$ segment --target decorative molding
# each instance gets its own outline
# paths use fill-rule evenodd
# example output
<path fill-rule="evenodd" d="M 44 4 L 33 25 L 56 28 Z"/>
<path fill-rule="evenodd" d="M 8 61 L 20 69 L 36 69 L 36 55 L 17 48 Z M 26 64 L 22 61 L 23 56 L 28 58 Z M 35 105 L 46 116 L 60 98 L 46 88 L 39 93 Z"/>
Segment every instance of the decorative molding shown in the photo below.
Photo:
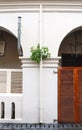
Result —
<path fill-rule="evenodd" d="M 30 58 L 26 58 L 22 57 L 24 58 L 20 58 L 22 63 L 22 68 L 39 68 L 40 65 L 35 63 L 36 62 L 31 61 Z"/>
<path fill-rule="evenodd" d="M 59 64 L 59 59 L 60 61 L 61 57 L 58 57 L 54 58 L 50 58 L 42 62 L 43 69 L 44 68 L 54 68 L 54 69 L 58 68 Z M 30 60 L 30 58 L 20 57 L 22 63 L 22 67 L 25 68 L 39 68 L 40 66 L 40 65 Z"/>
<path fill-rule="evenodd" d="M 42 4 L 42 11 L 45 12 L 64 12 L 62 13 L 67 12 L 71 12 L 69 13 L 74 12 L 78 12 L 78 13 L 82 12 L 82 1 L 63 1 L 65 0 L 61 1 L 57 1 L 53 0 L 55 1 L 46 1 L 48 2 L 42 1 L 16 1 L 8 2 L 10 1 L 6 2 L 0 2 L 0 13 L 6 13 L 11 12 L 9 13 L 20 12 L 40 12 L 40 4 Z"/>

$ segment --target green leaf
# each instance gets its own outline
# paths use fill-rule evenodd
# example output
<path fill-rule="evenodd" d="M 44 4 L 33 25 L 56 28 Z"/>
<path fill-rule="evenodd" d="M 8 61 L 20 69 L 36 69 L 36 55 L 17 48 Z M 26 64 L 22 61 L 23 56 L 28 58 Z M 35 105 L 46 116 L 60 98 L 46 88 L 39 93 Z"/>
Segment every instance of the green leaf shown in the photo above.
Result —
<path fill-rule="evenodd" d="M 31 49 L 31 54 L 30 59 L 35 62 L 38 63 L 40 63 L 41 59 L 42 56 L 42 60 L 46 60 L 45 59 L 50 57 L 50 55 L 48 47 L 44 47 L 40 48 L 40 44 L 38 43 L 39 44 L 35 47 L 33 47 L 35 46 L 31 47 L 30 51 Z"/>

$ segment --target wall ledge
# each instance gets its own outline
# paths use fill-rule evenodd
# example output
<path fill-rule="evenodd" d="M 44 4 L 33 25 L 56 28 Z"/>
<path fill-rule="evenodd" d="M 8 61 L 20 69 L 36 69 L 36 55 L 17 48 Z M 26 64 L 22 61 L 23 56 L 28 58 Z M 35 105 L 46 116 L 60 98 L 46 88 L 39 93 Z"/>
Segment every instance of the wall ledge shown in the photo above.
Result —
<path fill-rule="evenodd" d="M 43 61 L 42 60 L 42 64 L 43 68 L 58 68 L 59 64 L 59 59 L 60 61 L 61 57 L 56 57 L 54 58 L 49 58 Z M 22 67 L 25 68 L 39 68 L 40 66 L 40 64 L 38 64 L 30 60 L 30 58 L 22 57 L 20 57 L 22 63 Z"/>
<path fill-rule="evenodd" d="M 74 0 L 70 1 L 72 0 L 61 0 L 63 1 L 59 0 L 48 0 L 46 3 L 46 0 L 37 0 L 39 1 L 35 0 L 20 0 L 22 1 L 16 0 L 10 0 L 12 1 L 8 0 L 7 1 L 5 0 L 2 1 L 2 0 L 0 2 L 0 13 L 6 13 L 11 12 L 9 13 L 13 12 L 11 13 L 16 12 L 39 12 L 40 10 L 40 4 L 42 4 L 43 8 L 43 12 L 70 12 L 70 13 L 74 12 L 77 13 L 75 12 L 79 13 L 82 12 L 82 7 L 81 9 L 82 5 L 82 1 L 80 0 L 78 0 L 78 3 L 76 0 L 72 1 Z"/>

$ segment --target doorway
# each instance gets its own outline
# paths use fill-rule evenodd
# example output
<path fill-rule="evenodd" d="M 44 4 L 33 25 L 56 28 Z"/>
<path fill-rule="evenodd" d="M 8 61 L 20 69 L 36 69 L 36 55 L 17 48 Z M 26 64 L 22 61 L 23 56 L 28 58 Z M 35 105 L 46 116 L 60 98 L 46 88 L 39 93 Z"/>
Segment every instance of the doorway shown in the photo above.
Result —
<path fill-rule="evenodd" d="M 61 122 L 74 123 L 78 123 L 82 122 L 82 67 L 62 67 L 60 68 L 59 69 L 58 74 L 59 82 L 58 95 L 59 93 L 58 100 L 59 102 L 58 107 L 59 111 L 58 109 L 58 121 Z"/>
<path fill-rule="evenodd" d="M 66 36 L 62 42 L 59 49 L 59 56 L 61 56 L 60 66 L 58 70 L 58 122 L 69 123 L 81 123 L 82 121 L 82 46 L 82 40 L 81 36 L 82 34 L 82 30 L 80 30 L 78 29 L 73 31 Z"/>

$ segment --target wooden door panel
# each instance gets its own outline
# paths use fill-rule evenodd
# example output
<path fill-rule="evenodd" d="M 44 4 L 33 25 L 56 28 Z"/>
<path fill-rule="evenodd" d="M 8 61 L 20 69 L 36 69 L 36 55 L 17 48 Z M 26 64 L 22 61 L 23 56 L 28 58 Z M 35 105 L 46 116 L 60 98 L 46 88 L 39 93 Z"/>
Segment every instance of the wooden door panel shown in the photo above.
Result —
<path fill-rule="evenodd" d="M 78 96 L 79 100 L 79 110 L 80 118 L 80 122 L 82 122 L 82 70 L 79 70 L 78 73 L 79 80 L 78 82 L 79 94 L 79 98 Z"/>
<path fill-rule="evenodd" d="M 66 68 L 64 69 L 59 69 L 61 70 L 61 74 L 60 79 L 62 81 L 73 81 L 73 70 L 70 70 L 69 68 L 69 72 Z"/>
<path fill-rule="evenodd" d="M 60 92 L 59 99 L 59 104 L 60 102 L 59 107 L 59 109 L 60 113 L 59 111 L 60 115 L 58 116 L 59 118 L 59 122 L 73 122 L 74 120 L 74 104 L 72 103 L 74 103 L 73 99 L 74 101 L 73 96 L 73 70 L 71 69 L 69 69 L 69 71 L 66 69 L 60 69 L 59 76 L 60 76 L 59 79 L 59 94 Z"/>
<path fill-rule="evenodd" d="M 58 121 L 61 122 L 78 123 L 82 122 L 82 67 L 61 67 L 63 68 L 59 68 L 58 73 Z"/>

